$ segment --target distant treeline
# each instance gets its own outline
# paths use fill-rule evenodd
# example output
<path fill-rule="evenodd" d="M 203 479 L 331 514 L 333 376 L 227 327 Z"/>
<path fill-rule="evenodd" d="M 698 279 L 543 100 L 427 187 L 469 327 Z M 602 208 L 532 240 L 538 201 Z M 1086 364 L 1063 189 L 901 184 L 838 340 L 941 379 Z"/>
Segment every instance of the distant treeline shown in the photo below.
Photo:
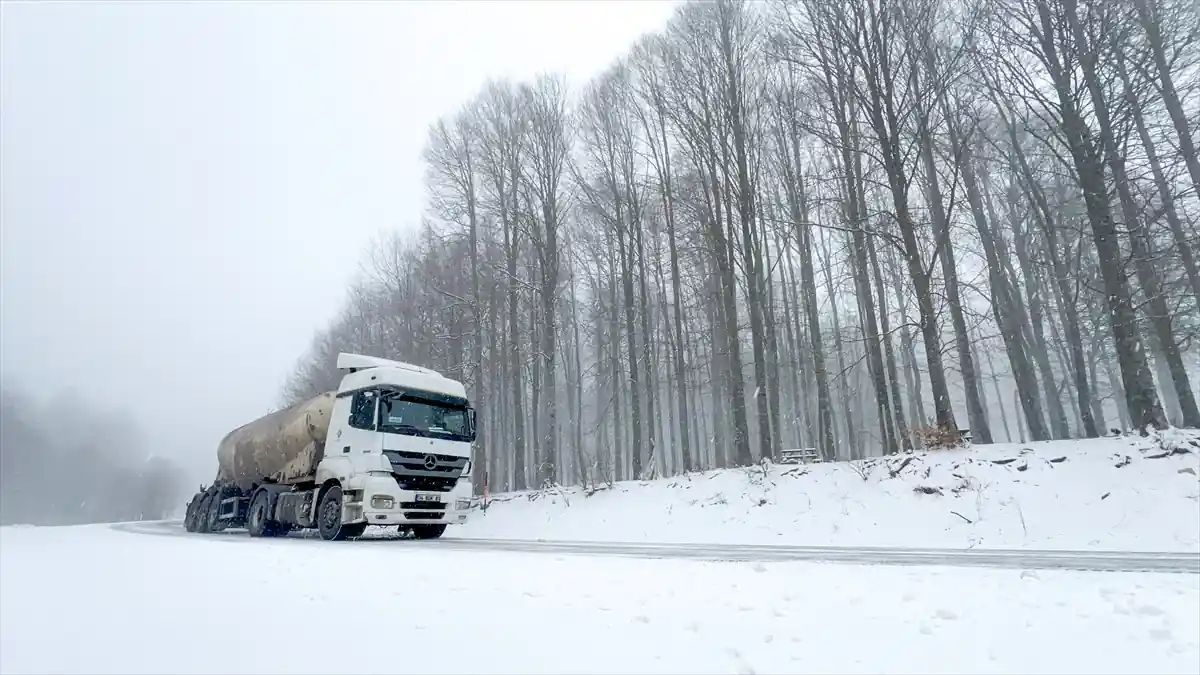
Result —
<path fill-rule="evenodd" d="M 63 525 L 167 518 L 180 503 L 183 473 L 177 465 L 163 457 L 148 457 L 134 421 L 109 411 L 97 409 L 75 395 L 62 393 L 43 403 L 26 395 L 5 389 L 0 392 L 0 524 Z"/>

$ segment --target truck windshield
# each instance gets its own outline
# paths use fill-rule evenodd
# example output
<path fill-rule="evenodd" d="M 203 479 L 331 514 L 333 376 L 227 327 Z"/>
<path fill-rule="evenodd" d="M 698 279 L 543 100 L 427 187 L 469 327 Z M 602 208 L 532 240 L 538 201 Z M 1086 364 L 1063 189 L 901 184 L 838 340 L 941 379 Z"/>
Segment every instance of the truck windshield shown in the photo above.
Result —
<path fill-rule="evenodd" d="M 380 401 L 379 420 L 379 431 L 383 432 L 469 442 L 474 441 L 468 409 L 422 398 L 410 393 L 385 393 Z"/>

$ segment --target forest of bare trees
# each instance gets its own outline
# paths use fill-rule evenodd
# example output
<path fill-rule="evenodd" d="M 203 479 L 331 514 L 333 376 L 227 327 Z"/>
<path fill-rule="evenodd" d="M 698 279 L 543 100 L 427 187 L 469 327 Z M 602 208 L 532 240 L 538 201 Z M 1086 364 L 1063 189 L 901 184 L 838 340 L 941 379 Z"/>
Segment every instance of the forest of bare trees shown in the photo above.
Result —
<path fill-rule="evenodd" d="M 409 360 L 463 380 L 480 412 L 476 480 L 498 490 L 674 474 L 689 470 L 745 465 L 788 448 L 811 447 L 831 461 L 894 453 L 966 429 L 977 443 L 1078 438 L 1170 425 L 1200 427 L 1197 399 L 1200 274 L 1195 252 L 1200 214 L 1200 12 L 1192 0 L 722 0 L 684 4 L 660 34 L 648 35 L 596 79 L 570 91 L 562 78 L 487 82 L 474 99 L 430 128 L 426 156 L 429 207 L 419 231 L 377 241 L 342 313 L 317 337 L 284 392 L 290 401 L 336 387 L 335 353 L 351 351 Z"/>

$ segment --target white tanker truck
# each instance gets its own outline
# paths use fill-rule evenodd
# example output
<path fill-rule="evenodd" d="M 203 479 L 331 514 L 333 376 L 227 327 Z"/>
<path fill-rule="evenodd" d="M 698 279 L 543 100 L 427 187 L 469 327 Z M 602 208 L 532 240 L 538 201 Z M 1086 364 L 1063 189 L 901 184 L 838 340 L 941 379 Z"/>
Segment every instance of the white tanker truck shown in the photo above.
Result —
<path fill-rule="evenodd" d="M 218 472 L 214 483 L 196 494 L 187 505 L 185 527 L 190 532 L 215 532 L 244 526 L 252 537 L 275 537 L 296 529 L 316 528 L 326 541 L 360 536 L 368 525 L 394 525 L 420 539 L 440 538 L 448 524 L 465 522 L 471 503 L 470 459 L 475 433 L 475 415 L 461 383 L 424 368 L 379 358 L 343 353 L 338 355 L 337 368 L 346 372 L 336 392 L 328 392 L 267 415 L 230 432 L 218 445 Z"/>

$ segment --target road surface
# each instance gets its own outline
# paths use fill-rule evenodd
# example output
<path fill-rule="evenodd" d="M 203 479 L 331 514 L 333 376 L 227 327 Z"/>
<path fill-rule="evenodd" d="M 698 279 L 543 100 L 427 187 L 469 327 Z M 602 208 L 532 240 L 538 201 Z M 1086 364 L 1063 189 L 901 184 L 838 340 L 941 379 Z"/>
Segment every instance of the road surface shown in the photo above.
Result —
<path fill-rule="evenodd" d="M 772 562 L 793 561 L 896 565 L 932 565 L 1021 569 L 1055 569 L 1124 572 L 1158 572 L 1200 574 L 1200 553 L 1134 552 L 979 549 L 928 549 L 881 547 L 791 546 L 768 545 L 612 542 L 445 538 L 434 541 L 402 540 L 392 529 L 381 535 L 371 534 L 351 542 L 321 542 L 315 533 L 295 533 L 274 541 L 308 545 L 316 544 L 329 546 L 383 544 L 459 550 L 477 550 L 706 560 L 711 561 L 751 561 Z M 256 543 L 242 529 L 210 534 L 187 533 L 179 520 L 113 524 L 113 530 L 143 535 L 201 537 L 230 542 Z"/>

